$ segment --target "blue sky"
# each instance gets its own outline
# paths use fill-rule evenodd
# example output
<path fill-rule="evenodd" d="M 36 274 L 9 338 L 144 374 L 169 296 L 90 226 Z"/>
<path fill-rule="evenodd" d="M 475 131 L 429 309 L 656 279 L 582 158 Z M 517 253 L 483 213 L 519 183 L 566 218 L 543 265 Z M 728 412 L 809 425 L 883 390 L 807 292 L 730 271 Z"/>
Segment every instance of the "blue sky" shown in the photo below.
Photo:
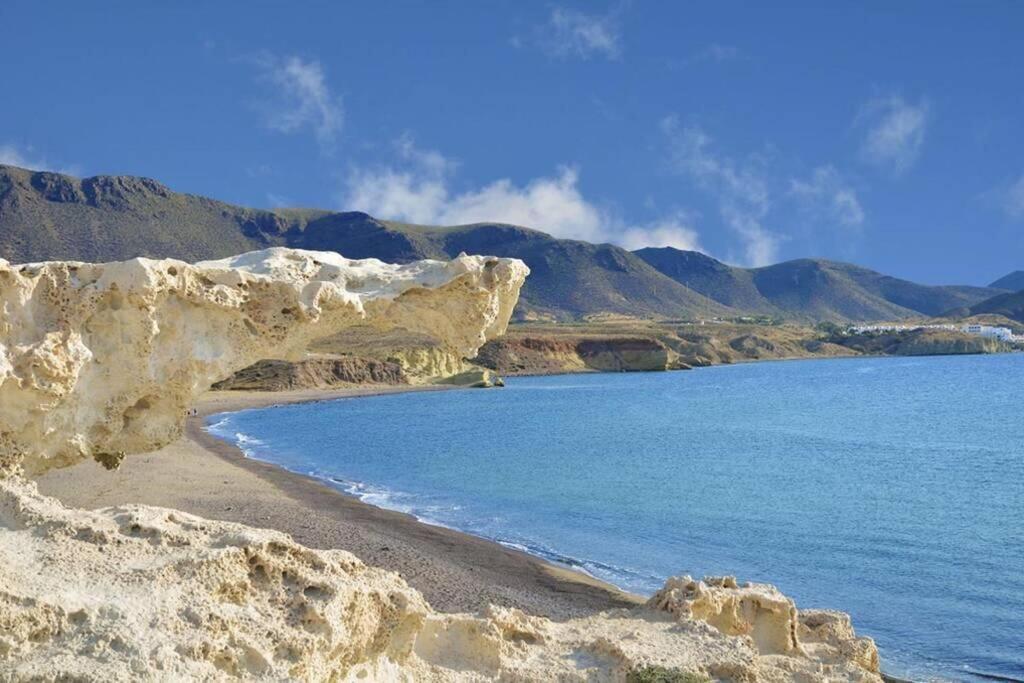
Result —
<path fill-rule="evenodd" d="M 291 205 L 364 210 L 380 217 L 435 224 L 495 220 L 525 224 L 562 236 L 623 244 L 692 246 L 729 262 L 752 266 L 806 255 L 848 260 L 920 282 L 984 284 L 1024 264 L 1024 2 L 713 3 L 623 2 L 617 4 L 524 2 L 268 3 L 43 3 L 6 0 L 0 6 L 0 44 L 6 57 L 0 123 L 0 162 L 86 174 L 122 173 L 156 177 L 175 189 L 253 206 Z"/>

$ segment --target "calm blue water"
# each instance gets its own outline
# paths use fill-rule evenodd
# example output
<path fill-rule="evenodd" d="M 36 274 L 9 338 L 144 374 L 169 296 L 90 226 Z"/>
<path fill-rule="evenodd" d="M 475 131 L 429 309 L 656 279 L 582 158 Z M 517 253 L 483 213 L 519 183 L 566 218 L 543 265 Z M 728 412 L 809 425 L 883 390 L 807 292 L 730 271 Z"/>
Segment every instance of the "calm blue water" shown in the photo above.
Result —
<path fill-rule="evenodd" d="M 369 502 L 503 542 L 578 567 L 627 589 L 650 593 L 671 574 L 736 574 L 740 579 L 773 582 L 804 607 L 831 607 L 852 613 L 856 629 L 877 639 L 887 672 L 923 678 L 972 679 L 972 670 L 1024 679 L 1024 353 L 1015 355 L 798 361 L 724 366 L 677 373 L 585 375 L 512 379 L 504 390 L 419 393 L 278 407 L 212 417 L 210 431 L 239 443 L 252 456 L 323 478 Z"/>

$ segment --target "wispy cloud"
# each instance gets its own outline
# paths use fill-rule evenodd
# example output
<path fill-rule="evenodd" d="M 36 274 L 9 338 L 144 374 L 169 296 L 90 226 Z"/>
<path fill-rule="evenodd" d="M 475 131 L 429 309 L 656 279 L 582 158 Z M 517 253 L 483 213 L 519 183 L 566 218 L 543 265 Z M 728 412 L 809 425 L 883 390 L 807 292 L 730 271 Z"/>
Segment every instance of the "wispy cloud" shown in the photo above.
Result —
<path fill-rule="evenodd" d="M 273 193 L 268 192 L 266 195 L 266 199 L 270 208 L 285 208 L 294 206 L 294 202 L 290 198 Z"/>
<path fill-rule="evenodd" d="M 930 104 L 924 97 L 916 103 L 909 102 L 898 94 L 873 99 L 864 105 L 855 122 L 866 129 L 861 148 L 861 158 L 870 164 L 889 170 L 895 175 L 900 175 L 914 165 L 920 154 L 924 141 L 930 117 Z"/>
<path fill-rule="evenodd" d="M 402 162 L 401 167 L 389 166 L 355 169 L 349 175 L 341 200 L 344 208 L 364 211 L 379 217 L 416 223 L 450 225 L 484 222 L 508 223 L 542 230 L 559 237 L 597 242 L 618 242 L 629 248 L 670 245 L 690 249 L 699 247 L 698 234 L 679 216 L 672 216 L 646 225 L 633 225 L 619 219 L 612 213 L 584 197 L 579 187 L 579 169 L 569 166 L 559 167 L 554 174 L 535 178 L 521 185 L 507 179 L 499 179 L 477 188 L 456 192 L 449 187 L 459 165 L 437 151 L 420 149 L 406 134 L 396 142 L 397 153 Z"/>
<path fill-rule="evenodd" d="M 308 130 L 312 132 L 320 145 L 325 149 L 333 145 L 344 124 L 344 112 L 342 99 L 333 93 L 328 85 L 324 69 L 318 60 L 305 60 L 297 56 L 280 56 L 264 53 L 253 59 L 261 71 L 262 80 L 271 87 L 264 105 L 267 127 L 278 132 L 290 134 Z"/>
<path fill-rule="evenodd" d="M 63 165 L 52 163 L 43 156 L 38 155 L 31 146 L 24 147 L 8 143 L 0 145 L 0 165 L 7 165 L 39 171 L 48 171 L 73 175 L 78 175 L 82 171 L 75 165 Z"/>
<path fill-rule="evenodd" d="M 790 178 L 776 169 L 770 157 L 754 154 L 737 159 L 717 151 L 713 139 L 698 126 L 683 124 L 674 115 L 660 122 L 666 141 L 671 168 L 694 182 L 717 206 L 722 222 L 738 238 L 742 253 L 737 260 L 751 266 L 762 266 L 777 262 L 781 245 L 794 237 L 789 231 L 783 232 L 769 225 L 789 224 L 790 229 L 809 228 L 813 241 L 838 240 L 844 250 L 850 249 L 853 238 L 858 238 L 865 219 L 865 212 L 855 190 L 833 165 L 824 165 L 814 169 L 807 178 Z M 801 215 L 807 220 L 798 220 Z"/>
<path fill-rule="evenodd" d="M 698 127 L 682 125 L 676 116 L 662 120 L 661 127 L 668 142 L 668 149 L 671 165 L 677 171 L 691 178 L 703 189 L 715 198 L 724 223 L 742 239 L 745 263 L 756 266 L 765 265 L 776 261 L 782 236 L 767 229 L 763 223 L 771 206 L 771 195 L 764 171 L 756 158 L 738 162 L 713 150 L 711 138 Z"/>
<path fill-rule="evenodd" d="M 533 35 L 526 41 L 516 36 L 512 40 L 513 46 L 521 46 L 527 43 L 534 45 L 552 57 L 588 59 L 596 56 L 611 60 L 618 59 L 622 53 L 622 41 L 620 29 L 615 12 L 604 15 L 587 14 L 574 9 L 557 6 L 552 9 L 547 21 L 534 29 Z"/>
<path fill-rule="evenodd" d="M 817 221 L 826 222 L 848 228 L 859 230 L 865 221 L 865 212 L 854 189 L 846 183 L 839 171 L 832 164 L 815 168 L 810 177 L 806 179 L 790 179 L 790 193 L 797 201 L 800 209 Z"/>

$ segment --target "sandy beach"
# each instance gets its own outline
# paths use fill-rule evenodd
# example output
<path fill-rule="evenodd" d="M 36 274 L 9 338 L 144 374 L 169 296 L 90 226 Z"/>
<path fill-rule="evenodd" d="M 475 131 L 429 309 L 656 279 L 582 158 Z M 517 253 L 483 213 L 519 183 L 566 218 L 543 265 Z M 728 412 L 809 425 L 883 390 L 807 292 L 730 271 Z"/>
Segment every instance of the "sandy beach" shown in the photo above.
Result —
<path fill-rule="evenodd" d="M 637 603 L 638 598 L 588 576 L 474 536 L 421 523 L 412 516 L 371 506 L 312 478 L 289 472 L 269 463 L 248 459 L 234 446 L 208 434 L 203 428 L 209 414 L 277 404 L 357 397 L 414 390 L 443 391 L 449 387 L 365 387 L 287 392 L 210 392 L 196 405 L 197 415 L 188 419 L 185 436 L 157 452 L 129 456 L 117 471 L 109 472 L 92 461 L 47 473 L 38 480 L 41 491 L 71 505 L 90 509 L 134 503 L 174 508 L 205 517 L 284 531 L 311 548 L 345 548 L 367 563 L 395 571 L 423 594 L 436 609 L 451 612 L 479 611 L 489 604 L 518 607 L 531 613 L 561 619 Z"/>

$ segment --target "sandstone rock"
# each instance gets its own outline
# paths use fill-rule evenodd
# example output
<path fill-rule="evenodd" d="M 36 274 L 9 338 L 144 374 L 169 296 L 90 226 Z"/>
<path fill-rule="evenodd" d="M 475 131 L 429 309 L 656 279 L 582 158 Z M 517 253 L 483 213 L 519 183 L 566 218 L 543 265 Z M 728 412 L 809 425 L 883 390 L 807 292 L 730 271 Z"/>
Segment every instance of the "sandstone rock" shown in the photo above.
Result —
<path fill-rule="evenodd" d="M 296 389 L 327 388 L 347 384 L 408 384 L 408 379 L 402 366 L 396 362 L 383 361 L 353 356 L 332 358 L 309 358 L 297 361 L 269 360 L 260 361 L 235 373 L 228 379 L 215 383 L 211 388 L 218 390 L 283 391 Z"/>
<path fill-rule="evenodd" d="M 29 473 L 91 457 L 111 462 L 118 454 L 153 450 L 180 436 L 182 418 L 196 395 L 233 371 L 269 356 L 286 359 L 300 354 L 312 339 L 355 324 L 429 332 L 447 351 L 460 357 L 472 356 L 483 343 L 504 331 L 528 270 L 520 260 L 462 256 L 449 262 L 427 261 L 395 266 L 372 259 L 355 262 L 335 254 L 278 248 L 195 265 L 173 260 L 140 259 L 106 264 L 55 262 L 14 266 L 0 260 L 0 427 L 0 470 L 20 465 Z"/>
<path fill-rule="evenodd" d="M 524 336 L 503 337 L 489 342 L 481 348 L 474 362 L 504 374 L 541 374 L 588 371 L 619 372 L 672 370 L 689 368 L 674 351 L 656 339 L 647 337 L 599 336 L 584 337 L 528 335 Z"/>
<path fill-rule="evenodd" d="M 472 368 L 462 372 L 443 379 L 439 383 L 444 384 L 474 388 L 487 388 L 504 386 L 504 381 L 490 370 L 485 368 Z"/>

